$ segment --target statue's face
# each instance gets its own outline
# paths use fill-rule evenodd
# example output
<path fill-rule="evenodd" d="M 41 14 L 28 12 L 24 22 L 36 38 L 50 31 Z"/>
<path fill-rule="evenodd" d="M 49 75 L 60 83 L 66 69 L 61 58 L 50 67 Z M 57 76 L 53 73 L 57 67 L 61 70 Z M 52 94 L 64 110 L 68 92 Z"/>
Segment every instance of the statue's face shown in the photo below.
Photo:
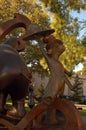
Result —
<path fill-rule="evenodd" d="M 56 51 L 60 52 L 58 53 L 61 54 L 65 51 L 65 45 L 64 47 L 63 43 L 58 43 L 58 41 L 54 48 L 56 48 Z"/>
<path fill-rule="evenodd" d="M 52 35 L 50 36 L 45 39 L 44 39 L 46 43 L 46 47 L 48 54 L 54 55 L 58 55 L 58 56 L 62 54 L 65 50 L 65 48 L 62 41 L 58 39 L 57 39 L 53 36 Z"/>
<path fill-rule="evenodd" d="M 51 54 L 54 55 L 60 56 L 65 50 L 65 48 L 62 42 L 62 44 L 55 43 L 57 44 L 53 44 L 53 47 L 51 49 Z M 49 49 L 48 51 L 50 51 Z"/>

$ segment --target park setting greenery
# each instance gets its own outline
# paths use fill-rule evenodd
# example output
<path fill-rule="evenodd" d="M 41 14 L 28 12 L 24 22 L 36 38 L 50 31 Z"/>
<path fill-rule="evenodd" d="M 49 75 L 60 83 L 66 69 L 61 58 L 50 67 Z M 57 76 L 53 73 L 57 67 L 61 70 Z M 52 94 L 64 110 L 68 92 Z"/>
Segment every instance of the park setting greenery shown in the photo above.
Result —
<path fill-rule="evenodd" d="M 81 116 L 86 116 L 86 108 L 85 111 L 83 107 L 82 110 L 79 110 Z M 29 101 L 25 102 L 25 110 L 28 111 L 30 110 L 28 103 L 28 102 Z M 7 100 L 7 104 L 9 105 L 13 105 L 12 104 L 11 100 Z"/>
<path fill-rule="evenodd" d="M 80 10 L 86 11 L 86 2 L 82 0 L 78 0 L 74 1 L 70 0 L 31 0 L 33 1 L 27 0 L 11 0 L 13 1 L 7 0 L 0 0 L 0 24 L 8 20 L 9 19 L 13 18 L 14 14 L 15 13 L 19 13 L 24 15 L 28 17 L 31 21 L 32 22 L 37 24 L 43 28 L 44 29 L 51 28 L 55 29 L 55 33 L 53 35 L 58 39 L 62 40 L 66 48 L 65 52 L 63 54 L 60 58 L 60 59 L 64 66 L 66 68 L 70 71 L 73 71 L 76 65 L 77 65 L 80 63 L 84 64 L 82 65 L 84 66 L 82 71 L 85 71 L 86 65 L 86 52 L 86 37 L 85 33 L 80 39 L 79 36 L 80 30 L 86 28 L 86 21 L 79 21 L 79 20 L 76 15 L 76 18 L 74 18 L 70 15 L 72 11 L 79 13 L 82 11 Z M 27 63 L 31 65 L 31 70 L 40 72 L 42 74 L 48 74 L 46 73 L 48 69 L 44 59 L 41 54 L 41 53 L 37 44 L 33 44 L 33 42 L 32 41 L 28 41 L 26 50 L 25 51 L 23 54 L 24 57 Z M 9 36 L 18 36 L 20 32 L 20 31 L 24 31 L 21 29 L 16 29 L 11 32 L 10 32 Z M 5 39 L 7 38 L 9 37 L 5 37 Z"/>
<path fill-rule="evenodd" d="M 73 71 L 78 64 L 81 63 L 83 66 L 82 72 L 85 72 L 86 70 L 86 37 L 85 32 L 81 38 L 80 35 L 80 31 L 86 29 L 86 21 L 84 20 L 80 21 L 77 16 L 75 17 L 74 18 L 71 14 L 72 11 L 73 13 L 77 12 L 78 16 L 83 10 L 86 14 L 86 1 L 84 0 L 39 0 L 0 0 L 0 24 L 1 24 L 6 21 L 13 18 L 15 13 L 19 13 L 24 15 L 30 19 L 32 23 L 35 23 L 42 27 L 42 29 L 46 29 L 51 28 L 55 29 L 55 33 L 52 34 L 58 39 L 62 40 L 66 48 L 65 52 L 61 55 L 60 60 L 64 66 L 67 70 L 74 73 Z M 27 46 L 23 53 L 21 53 L 25 59 L 25 60 L 32 72 L 37 72 L 43 75 L 47 75 L 49 74 L 48 67 L 44 58 L 41 52 L 37 43 L 34 44 L 34 41 L 28 41 L 27 44 Z M 16 37 L 23 35 L 24 31 L 22 28 L 18 28 L 9 33 L 1 42 L 3 42 L 13 36 Z"/>
<path fill-rule="evenodd" d="M 4 29 L 8 32 L 11 28 L 6 29 L 4 25 L 7 23 L 17 27 L 17 28 L 10 31 L 9 33 L 5 32 L 6 36 L 0 40 L 1 47 L 1 57 L 2 61 L 1 61 L 1 65 L 4 69 L 1 68 L 1 87 L 0 100 L 1 98 L 0 109 L 1 116 L 0 123 L 0 129 L 2 128 L 4 130 L 5 128 L 10 130 L 13 129 L 17 130 L 18 129 L 24 129 L 45 128 L 49 128 L 53 129 L 55 125 L 55 127 L 63 128 L 72 130 L 73 128 L 77 129 L 83 126 L 81 118 L 86 118 L 86 95 L 83 93 L 84 89 L 83 81 L 81 80 L 86 80 L 86 78 L 80 77 L 82 73 L 86 72 L 86 57 L 85 50 L 86 42 L 85 27 L 86 23 L 85 19 L 80 20 L 77 16 L 73 16 L 73 14 L 77 13 L 77 15 L 81 15 L 81 12 L 86 12 L 86 5 L 85 0 L 76 0 L 76 2 L 71 0 L 10 0 L 0 0 L 0 22 L 1 26 L 0 34 Z M 45 36 L 44 31 L 49 33 L 49 29 L 56 30 L 51 36 L 56 40 L 50 40 L 50 44 L 47 41 L 47 38 L 43 39 L 36 36 L 40 35 L 35 35 L 38 40 L 26 40 L 26 45 L 24 40 L 29 38 L 27 38 L 30 33 L 32 28 L 34 34 L 35 30 L 31 26 L 35 24 L 41 27 L 43 31 L 41 36 Z M 82 70 L 77 72 L 73 71 L 80 63 L 83 67 Z M 50 45 L 55 43 L 59 44 L 52 45 L 50 49 L 53 52 L 49 53 L 48 48 Z M 28 29 L 26 25 L 28 20 L 32 23 Z M 18 47 L 15 43 L 23 47 L 16 50 L 17 46 Z M 66 51 L 60 56 L 60 55 L 62 49 Z M 18 25 L 14 25 L 14 21 L 19 22 Z M 23 14 L 18 16 L 22 16 L 17 19 L 17 14 Z M 8 41 L 12 38 L 16 38 L 16 40 Z M 66 84 L 68 88 L 65 93 Z M 21 19 L 25 21 L 25 26 Z M 81 35 L 81 31 L 84 31 L 83 35 Z M 19 55 L 19 61 L 16 60 Z M 16 57 L 9 58 L 13 55 Z M 4 63 L 2 64 L 3 61 L 6 61 L 6 64 Z M 50 85 L 47 84 L 47 81 L 49 81 Z M 48 43 L 45 46 L 44 42 Z M 11 48 L 10 43 L 13 44 Z M 66 50 L 63 49 L 65 45 Z M 11 65 L 7 64 L 7 63 L 12 63 Z M 11 19 L 14 19 L 13 23 Z M 12 49 L 14 51 L 9 51 Z M 58 62 L 59 55 L 60 57 Z M 49 60 L 49 65 L 48 62 L 48 58 Z M 30 35 L 31 37 L 34 35 Z M 49 55 L 53 55 L 49 57 Z M 61 88 L 61 92 L 59 91 Z"/>

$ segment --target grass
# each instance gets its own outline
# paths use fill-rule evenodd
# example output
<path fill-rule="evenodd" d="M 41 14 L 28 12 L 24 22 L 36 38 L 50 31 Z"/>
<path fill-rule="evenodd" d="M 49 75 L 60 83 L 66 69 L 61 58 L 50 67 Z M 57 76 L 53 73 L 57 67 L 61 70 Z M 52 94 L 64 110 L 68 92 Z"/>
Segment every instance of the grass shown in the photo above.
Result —
<path fill-rule="evenodd" d="M 86 110 L 82 109 L 84 110 L 79 110 L 81 116 L 86 116 Z M 26 111 L 30 110 L 28 104 L 26 102 L 25 106 L 25 110 L 28 110 Z M 8 99 L 7 104 L 11 105 L 12 104 L 10 100 L 9 101 Z"/>
<path fill-rule="evenodd" d="M 30 109 L 27 103 L 25 103 L 25 110 L 30 110 Z M 11 100 L 8 100 L 6 104 L 11 105 L 12 105 L 12 104 Z"/>
<path fill-rule="evenodd" d="M 82 116 L 86 116 L 86 111 L 84 110 L 80 110 L 80 115 Z"/>

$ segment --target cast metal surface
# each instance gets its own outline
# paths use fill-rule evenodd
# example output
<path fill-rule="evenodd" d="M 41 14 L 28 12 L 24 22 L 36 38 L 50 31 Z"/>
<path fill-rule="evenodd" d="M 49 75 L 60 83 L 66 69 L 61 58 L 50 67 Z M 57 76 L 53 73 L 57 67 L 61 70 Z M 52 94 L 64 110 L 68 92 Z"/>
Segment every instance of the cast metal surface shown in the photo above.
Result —
<path fill-rule="evenodd" d="M 6 97 L 7 97 L 9 93 L 12 99 L 13 104 L 15 104 L 16 105 L 17 101 L 19 102 L 20 100 L 26 96 L 28 89 L 29 84 L 31 79 L 31 74 L 29 70 L 28 68 L 27 70 L 27 66 L 25 62 L 22 57 L 21 57 L 17 51 L 21 51 L 25 49 L 25 46 L 26 42 L 22 40 L 21 36 L 19 39 L 13 38 L 9 40 L 2 44 L 0 44 L 0 112 L 3 112 L 4 110 L 5 103 L 6 101 Z M 0 28 L 0 40 L 2 40 L 5 36 L 7 34 L 11 31 L 17 27 L 24 27 L 25 29 L 25 34 L 27 34 L 27 31 L 30 24 L 30 20 L 24 16 L 20 14 L 16 14 L 15 13 L 14 18 L 15 19 L 9 20 L 1 25 Z M 23 108 L 23 105 L 22 106 Z"/>
<path fill-rule="evenodd" d="M 0 130 L 46 130 L 83 130 L 82 125 L 82 120 L 78 111 L 72 102 L 64 100 L 64 99 L 57 98 L 57 99 L 52 102 L 53 103 L 48 104 L 43 101 L 36 106 L 31 109 L 31 110 L 26 112 L 25 116 L 24 116 L 20 119 L 9 118 L 5 115 L 1 114 L 0 117 Z M 0 74 L 1 72 L 0 79 L 0 92 L 1 96 L 0 100 L 2 104 L 2 108 L 5 103 L 6 98 L 7 94 L 10 94 L 12 99 L 12 101 L 19 100 L 20 100 L 25 97 L 25 96 L 27 92 L 28 86 L 30 82 L 31 76 L 30 72 L 29 72 L 25 63 L 16 50 L 12 47 L 14 45 L 9 45 L 9 41 L 8 43 L 2 44 L 0 44 Z M 5 36 L 7 34 L 12 30 L 17 27 L 24 27 L 26 31 L 25 35 L 19 39 L 12 41 L 16 44 L 21 45 L 21 49 L 18 50 L 21 51 L 25 49 L 25 45 L 27 40 L 32 40 L 37 38 L 37 39 L 40 43 L 39 38 L 47 36 L 54 32 L 54 30 L 53 29 L 42 31 L 34 32 L 31 34 L 27 31 L 31 23 L 26 17 L 18 14 L 17 13 L 13 20 L 10 20 L 5 23 L 1 25 L 0 30 L 0 36 L 1 36 L 0 40 L 2 40 Z M 56 121 L 52 123 L 53 120 L 49 118 L 47 114 L 45 114 L 45 119 L 43 115 L 43 114 L 48 112 L 49 111 L 54 112 L 56 111 L 57 112 L 56 117 Z M 62 114 L 62 118 L 60 120 L 59 112 L 63 113 Z M 54 86 L 54 81 L 53 84 Z M 4 95 L 4 99 L 3 97 Z"/>
<path fill-rule="evenodd" d="M 19 121 L 17 125 L 15 125 L 6 120 L 2 119 L 0 119 L 0 123 L 6 126 L 7 128 L 8 126 L 8 130 L 44 130 L 42 129 L 48 130 L 46 129 L 50 130 L 54 130 L 52 129 L 59 130 L 83 130 L 82 125 L 82 121 L 79 113 L 74 105 L 69 101 L 63 100 L 65 99 L 59 99 L 59 98 L 55 100 L 56 101 L 52 103 L 54 104 L 48 105 L 47 105 L 43 102 L 42 102 L 33 108 L 31 111 L 27 112 L 27 114 L 20 120 L 22 121 Z M 54 125 L 50 124 L 46 124 L 45 125 L 40 122 L 40 124 L 35 124 L 34 126 L 34 120 L 37 120 L 37 116 L 39 118 L 40 115 L 47 110 L 55 110 L 55 109 L 60 111 L 64 114 L 66 123 L 64 124 L 62 124 L 61 119 L 59 123 L 57 122 L 58 123 Z M 47 122 L 49 123 L 49 121 Z"/>
<path fill-rule="evenodd" d="M 31 24 L 31 22 L 28 18 L 21 14 L 15 13 L 14 16 L 14 18 L 5 22 L 6 23 L 2 23 L 0 26 L 0 41 L 10 32 L 14 29 L 20 27 L 24 27 L 26 32 L 24 33 L 27 34 L 28 33 L 28 29 L 30 24 Z"/>

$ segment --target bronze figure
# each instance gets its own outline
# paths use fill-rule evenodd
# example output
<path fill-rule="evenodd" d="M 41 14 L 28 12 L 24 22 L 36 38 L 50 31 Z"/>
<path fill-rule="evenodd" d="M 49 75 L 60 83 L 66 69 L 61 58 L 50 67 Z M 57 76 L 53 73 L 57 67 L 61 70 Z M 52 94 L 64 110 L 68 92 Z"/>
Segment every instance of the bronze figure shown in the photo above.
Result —
<path fill-rule="evenodd" d="M 10 94 L 12 100 L 13 106 L 11 110 L 6 113 L 11 116 L 11 115 L 16 116 L 24 116 L 24 99 L 27 93 L 28 87 L 31 81 L 31 73 L 28 68 L 27 70 L 27 65 L 26 65 L 24 60 L 21 57 L 18 52 L 22 51 L 24 50 L 26 46 L 26 42 L 22 39 L 22 37 L 17 38 L 19 39 L 15 38 L 11 38 L 7 41 L 3 43 L 0 44 L 0 112 L 3 113 L 5 108 L 6 99 L 9 93 L 9 96 Z M 5 37 L 5 35 L 9 33 L 9 32 L 17 27 L 24 27 L 26 32 L 24 33 L 27 34 L 27 31 L 30 24 L 30 20 L 24 16 L 19 14 L 15 14 L 14 17 L 14 19 L 10 20 L 9 20 L 1 25 L 0 28 L 0 40 Z M 21 103 L 21 110 L 18 110 L 19 107 L 18 104 L 20 105 L 20 101 Z"/>
<path fill-rule="evenodd" d="M 65 75 L 65 73 L 69 75 L 71 75 L 64 68 L 60 61 L 59 60 L 59 56 L 64 52 L 65 48 L 62 41 L 58 39 L 51 35 L 54 31 L 55 30 L 51 29 L 43 31 L 37 30 L 39 31 L 35 33 L 34 28 L 32 33 L 28 33 L 31 31 L 32 26 L 30 20 L 24 16 L 19 14 L 16 14 L 13 20 L 10 20 L 5 23 L 2 24 L 0 28 L 0 40 L 13 29 L 16 27 L 24 27 L 26 31 L 25 35 L 21 37 L 17 38 L 12 38 L 2 44 L 0 44 L 0 130 L 32 130 L 30 129 L 37 130 L 47 130 L 47 129 L 51 130 L 55 129 L 74 130 L 82 130 L 82 121 L 79 113 L 77 109 L 74 105 L 74 104 L 69 101 L 67 101 L 64 99 L 59 98 L 59 95 L 62 95 L 64 91 L 64 86 L 65 82 L 69 84 L 70 84 Z M 21 57 L 18 52 L 19 52 L 25 49 L 27 40 L 33 40 L 36 39 L 39 43 L 40 48 L 47 62 L 48 66 L 50 70 L 50 78 L 44 93 L 43 101 L 35 106 L 32 103 L 33 92 L 32 91 L 31 77 L 31 72 L 28 70 L 24 60 Z M 24 99 L 28 90 L 28 85 L 31 92 L 30 95 L 31 97 L 30 104 L 32 108 L 31 110 L 24 113 Z M 4 115 L 4 111 L 6 100 L 8 93 L 11 97 L 13 105 L 12 109 L 7 111 Z M 58 124 L 58 120 L 56 118 L 56 113 L 54 113 L 58 110 L 61 111 L 65 117 L 66 121 L 62 122 L 60 119 L 59 123 L 61 124 Z M 42 119 L 42 115 L 47 111 L 49 118 L 48 117 L 46 121 L 46 114 Z M 15 120 L 14 117 L 17 117 Z M 9 117 L 7 116 L 11 116 L 11 118 Z M 21 118 L 17 118 L 19 117 L 23 117 Z M 53 120 L 55 124 L 52 122 Z M 69 87 L 72 88 L 72 86 Z"/>
<path fill-rule="evenodd" d="M 50 35 L 50 36 L 44 38 L 42 43 L 42 40 L 39 45 L 40 45 L 40 48 L 43 54 L 46 59 L 50 72 L 50 76 L 49 81 L 47 85 L 45 90 L 44 97 L 52 98 L 53 99 L 57 98 L 58 95 L 62 95 L 64 91 L 64 84 L 65 86 L 64 77 L 65 71 L 63 66 L 59 60 L 59 56 L 64 52 L 65 48 L 62 41 L 58 39 L 57 40 L 54 36 Z M 46 43 L 46 49 L 44 49 L 43 42 Z"/>
<path fill-rule="evenodd" d="M 60 55 L 65 51 L 65 48 L 62 41 L 58 39 L 57 39 L 52 35 L 50 35 L 41 39 L 38 36 L 37 39 L 39 43 L 39 45 L 44 57 L 45 57 L 47 63 L 50 71 L 50 76 L 49 81 L 45 89 L 44 96 L 42 97 L 46 98 L 46 101 L 48 101 L 52 102 L 53 101 L 58 97 L 63 96 L 65 86 L 65 82 L 68 86 L 70 83 L 70 89 L 74 88 L 73 87 L 72 85 L 66 76 L 66 75 L 71 76 L 71 72 L 67 71 L 59 60 Z M 45 102 L 47 103 L 49 102 Z"/>

